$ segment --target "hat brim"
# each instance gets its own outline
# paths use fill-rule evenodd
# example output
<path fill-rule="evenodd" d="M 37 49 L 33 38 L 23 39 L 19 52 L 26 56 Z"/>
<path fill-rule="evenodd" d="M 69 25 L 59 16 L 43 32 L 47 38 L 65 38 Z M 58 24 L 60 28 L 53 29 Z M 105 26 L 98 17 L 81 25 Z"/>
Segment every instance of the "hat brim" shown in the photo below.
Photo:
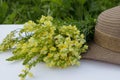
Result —
<path fill-rule="evenodd" d="M 87 52 L 83 54 L 82 55 L 83 59 L 88 59 L 102 61 L 107 62 L 115 64 L 119 64 L 120 66 L 120 53 L 109 50 L 98 45 L 94 42 L 90 42 L 92 43 L 89 43 L 89 48 Z"/>

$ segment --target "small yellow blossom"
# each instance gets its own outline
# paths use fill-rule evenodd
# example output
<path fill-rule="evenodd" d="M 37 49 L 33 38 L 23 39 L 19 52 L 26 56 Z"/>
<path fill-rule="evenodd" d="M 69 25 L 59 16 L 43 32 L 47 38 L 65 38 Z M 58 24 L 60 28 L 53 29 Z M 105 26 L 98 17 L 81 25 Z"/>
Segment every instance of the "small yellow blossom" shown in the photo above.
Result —
<path fill-rule="evenodd" d="M 88 49 L 88 45 L 84 45 L 84 49 Z"/>
<path fill-rule="evenodd" d="M 80 35 L 83 40 L 84 38 L 84 34 L 82 34 Z"/>
<path fill-rule="evenodd" d="M 30 71 L 28 74 L 29 77 L 33 77 L 33 75 Z"/>
<path fill-rule="evenodd" d="M 33 21 L 29 20 L 31 21 L 29 21 L 24 24 L 24 28 L 23 28 L 26 32 L 33 31 L 33 30 L 36 25 Z"/>
<path fill-rule="evenodd" d="M 67 45 L 63 44 L 59 44 L 58 46 L 60 50 L 67 48 Z"/>
<path fill-rule="evenodd" d="M 38 52 L 39 50 L 39 49 L 35 47 L 36 48 L 33 48 L 29 51 L 34 52 Z"/>
<path fill-rule="evenodd" d="M 50 49 L 51 51 L 55 51 L 57 49 L 55 47 L 51 47 Z"/>
<path fill-rule="evenodd" d="M 50 21 L 46 21 L 43 23 L 47 26 L 52 26 L 52 22 Z"/>
<path fill-rule="evenodd" d="M 29 68 L 29 65 L 25 65 L 25 68 Z"/>
<path fill-rule="evenodd" d="M 26 79 L 21 77 L 20 80 L 24 80 Z"/>
<path fill-rule="evenodd" d="M 42 51 L 47 50 L 47 47 L 45 46 L 41 49 Z"/>
<path fill-rule="evenodd" d="M 41 23 L 44 23 L 45 19 L 45 15 L 44 17 L 43 14 L 40 20 Z"/>
<path fill-rule="evenodd" d="M 52 53 L 48 53 L 48 57 L 53 57 L 53 54 Z"/>
<path fill-rule="evenodd" d="M 47 16 L 47 19 L 51 21 L 53 20 L 53 17 L 49 16 Z"/>

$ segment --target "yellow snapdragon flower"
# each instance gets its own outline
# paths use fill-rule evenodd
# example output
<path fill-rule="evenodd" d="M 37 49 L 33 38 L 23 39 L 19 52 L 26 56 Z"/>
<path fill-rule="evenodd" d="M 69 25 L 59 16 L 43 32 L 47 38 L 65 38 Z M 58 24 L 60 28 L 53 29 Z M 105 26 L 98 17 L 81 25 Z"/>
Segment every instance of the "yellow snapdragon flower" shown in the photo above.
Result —
<path fill-rule="evenodd" d="M 51 47 L 50 49 L 51 51 L 55 51 L 57 49 L 55 47 Z"/>
<path fill-rule="evenodd" d="M 59 44 L 58 47 L 60 50 L 68 48 L 67 47 L 67 45 L 65 44 Z"/>

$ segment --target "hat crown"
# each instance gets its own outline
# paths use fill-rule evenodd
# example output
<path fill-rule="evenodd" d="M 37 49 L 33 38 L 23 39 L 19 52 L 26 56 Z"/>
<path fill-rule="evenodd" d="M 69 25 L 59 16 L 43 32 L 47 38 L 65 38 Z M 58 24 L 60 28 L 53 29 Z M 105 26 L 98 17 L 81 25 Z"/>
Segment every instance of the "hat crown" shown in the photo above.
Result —
<path fill-rule="evenodd" d="M 107 10 L 103 12 L 99 15 L 95 29 L 95 42 L 99 45 L 103 47 L 111 50 L 114 51 L 120 52 L 120 6 L 118 6 Z"/>
<path fill-rule="evenodd" d="M 99 29 L 101 31 L 114 37 L 120 38 L 120 6 L 118 6 L 107 10 L 103 12 L 99 15 L 97 24 L 96 29 Z"/>

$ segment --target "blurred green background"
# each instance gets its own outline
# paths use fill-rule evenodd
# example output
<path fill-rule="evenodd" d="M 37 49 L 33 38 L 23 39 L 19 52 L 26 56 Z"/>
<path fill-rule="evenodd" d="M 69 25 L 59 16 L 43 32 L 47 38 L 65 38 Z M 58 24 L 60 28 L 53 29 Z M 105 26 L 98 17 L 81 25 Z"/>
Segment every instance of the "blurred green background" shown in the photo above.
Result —
<path fill-rule="evenodd" d="M 35 21 L 41 17 L 41 15 L 50 15 L 54 17 L 59 24 L 75 24 L 85 35 L 86 40 L 88 41 L 92 39 L 93 38 L 94 30 L 94 26 L 98 15 L 103 11 L 110 8 L 115 6 L 120 5 L 120 0 L 0 0 L 0 24 L 22 24 L 29 20 L 31 20 Z"/>
<path fill-rule="evenodd" d="M 0 24 L 20 24 L 25 22 L 29 20 L 35 20 L 40 18 L 42 14 L 43 15 L 51 15 L 56 18 L 64 19 L 71 18 L 77 20 L 85 20 L 87 18 L 96 18 L 101 11 L 105 10 L 114 6 L 116 6 L 120 4 L 120 0 L 0 0 Z"/>

